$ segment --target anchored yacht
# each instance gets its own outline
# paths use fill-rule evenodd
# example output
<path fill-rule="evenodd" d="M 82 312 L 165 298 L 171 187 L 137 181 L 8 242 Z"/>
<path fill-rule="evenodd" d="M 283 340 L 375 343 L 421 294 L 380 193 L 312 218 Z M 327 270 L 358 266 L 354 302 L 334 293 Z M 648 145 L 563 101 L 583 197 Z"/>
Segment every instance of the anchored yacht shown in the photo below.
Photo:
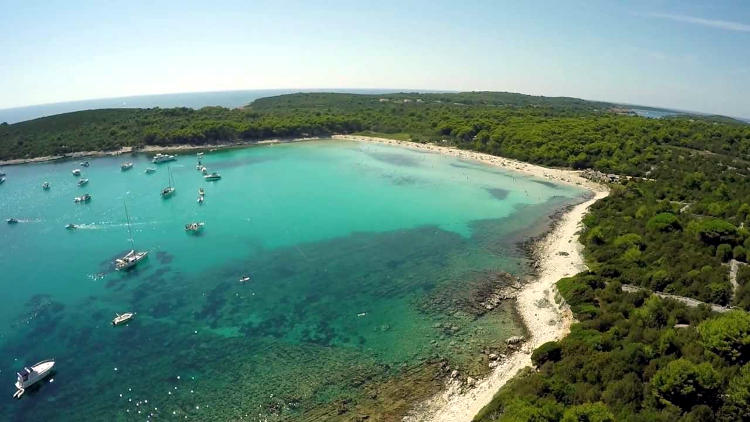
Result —
<path fill-rule="evenodd" d="M 171 155 L 158 153 L 153 157 L 152 162 L 155 163 L 160 163 L 177 160 L 175 159 L 177 158 L 173 155 Z"/>
<path fill-rule="evenodd" d="M 207 181 L 213 181 L 221 179 L 221 175 L 217 172 L 213 172 L 213 173 L 204 176 L 204 179 Z"/>
<path fill-rule="evenodd" d="M 18 378 L 15 385 L 18 390 L 12 397 L 20 399 L 24 393 L 26 388 L 42 380 L 51 374 L 55 364 L 54 360 L 50 359 L 36 363 L 30 367 L 25 367 L 22 371 L 17 373 Z"/>
<path fill-rule="evenodd" d="M 132 162 L 128 162 L 121 164 L 121 169 L 122 171 L 126 171 L 132 169 L 134 165 Z"/>
<path fill-rule="evenodd" d="M 134 318 L 135 313 L 127 312 L 128 313 L 120 314 L 116 314 L 116 317 L 113 319 L 112 324 L 113 326 L 117 326 L 123 324 L 124 324 L 130 321 Z"/>

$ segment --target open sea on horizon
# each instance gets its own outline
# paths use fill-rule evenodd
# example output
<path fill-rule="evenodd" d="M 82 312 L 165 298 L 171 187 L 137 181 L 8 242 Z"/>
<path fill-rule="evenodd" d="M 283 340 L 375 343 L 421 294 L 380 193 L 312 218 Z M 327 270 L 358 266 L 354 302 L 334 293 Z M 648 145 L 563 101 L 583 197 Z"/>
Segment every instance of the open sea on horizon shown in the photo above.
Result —
<path fill-rule="evenodd" d="M 504 271 L 523 276 L 529 263 L 516 244 L 539 232 L 554 211 L 583 199 L 583 190 L 452 157 L 391 146 L 347 141 L 323 140 L 206 152 L 202 163 L 224 176 L 218 182 L 206 182 L 196 168 L 196 153 L 179 155 L 176 162 L 154 165 L 145 153 L 92 159 L 82 172 L 91 182 L 80 188 L 71 172 L 80 159 L 4 167 L 8 180 L 0 186 L 0 217 L 17 217 L 19 224 L 0 224 L 0 293 L 0 421 L 160 420 L 300 420 L 311 411 L 338 403 L 354 405 L 368 399 L 366 388 L 400 378 L 405 372 L 430 360 L 445 359 L 453 367 L 467 368 L 487 348 L 500 348 L 508 336 L 522 334 L 509 301 L 489 312 L 475 312 L 470 304 L 488 276 Z M 12 399 L 16 371 L 48 357 L 56 359 L 56 374 L 17 400 Z M 130 249 L 124 204 L 129 212 L 136 249 L 149 250 L 149 257 L 130 272 L 114 272 L 113 259 Z M 110 323 L 115 313 L 136 312 L 136 318 L 126 326 L 113 327 Z M 174 175 L 176 194 L 163 200 L 158 193 L 168 182 L 168 166 Z M 184 225 L 192 221 L 206 222 L 201 235 L 186 234 Z M 93 195 L 89 204 L 75 204 L 72 199 L 86 192 Z M 205 204 L 197 204 L 197 190 L 205 188 Z M 121 171 L 123 161 L 135 162 L 133 170 Z M 251 282 L 238 282 L 243 274 L 251 274 Z M 158 167 L 154 174 L 144 174 L 146 167 Z M 64 229 L 69 222 L 81 226 L 75 230 Z M 51 190 L 41 190 L 43 181 L 50 181 Z"/>

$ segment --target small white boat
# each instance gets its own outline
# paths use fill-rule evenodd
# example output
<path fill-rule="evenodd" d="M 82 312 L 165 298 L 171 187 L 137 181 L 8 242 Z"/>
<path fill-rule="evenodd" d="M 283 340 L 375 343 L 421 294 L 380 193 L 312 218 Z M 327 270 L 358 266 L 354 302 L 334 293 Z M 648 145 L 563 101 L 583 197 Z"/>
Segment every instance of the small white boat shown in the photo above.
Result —
<path fill-rule="evenodd" d="M 175 192 L 175 188 L 173 187 L 170 186 L 163 188 L 161 192 L 161 196 L 164 198 L 168 198 L 169 197 Z"/>
<path fill-rule="evenodd" d="M 46 180 L 42 185 L 42 189 L 44 190 L 48 190 L 50 189 L 50 185 L 48 181 L 47 183 Z"/>
<path fill-rule="evenodd" d="M 197 199 L 198 204 L 202 204 L 204 201 L 204 197 L 203 195 L 199 195 Z"/>
<path fill-rule="evenodd" d="M 82 186 L 86 185 L 89 181 L 89 179 L 87 178 L 81 178 L 78 182 L 78 186 Z"/>
<path fill-rule="evenodd" d="M 126 171 L 132 169 L 134 165 L 132 162 L 126 162 L 121 164 L 121 169 L 122 171 Z"/>
<path fill-rule="evenodd" d="M 88 194 L 84 194 L 84 195 L 77 197 L 74 198 L 74 202 L 79 203 L 83 203 L 87 202 L 91 200 L 91 195 Z"/>
<path fill-rule="evenodd" d="M 90 163 L 87 161 L 85 161 L 78 164 L 82 167 L 89 167 Z"/>
<path fill-rule="evenodd" d="M 213 181 L 221 179 L 221 175 L 217 172 L 213 172 L 213 173 L 204 176 L 204 179 L 207 181 Z"/>
<path fill-rule="evenodd" d="M 78 227 L 77 225 L 70 223 L 72 224 L 68 224 L 64 227 L 69 230 L 77 229 Z"/>
<path fill-rule="evenodd" d="M 242 277 L 238 280 L 241 282 L 243 282 L 241 283 L 247 282 L 251 280 L 250 276 L 249 276 L 246 275 Z"/>
<path fill-rule="evenodd" d="M 197 233 L 203 230 L 204 226 L 204 222 L 193 222 L 185 225 L 185 230 L 190 233 Z"/>
<path fill-rule="evenodd" d="M 79 169 L 75 169 L 71 171 L 74 176 L 80 176 L 81 172 L 81 170 Z"/>
<path fill-rule="evenodd" d="M 205 192 L 203 188 L 199 188 L 198 194 L 201 196 L 204 196 L 205 194 Z"/>
<path fill-rule="evenodd" d="M 36 363 L 30 367 L 24 367 L 23 371 L 17 373 L 18 378 L 15 384 L 17 390 L 13 397 L 20 399 L 24 393 L 26 388 L 44 379 L 51 374 L 55 364 L 54 360 L 50 359 Z"/>
<path fill-rule="evenodd" d="M 201 157 L 205 154 L 202 152 L 198 152 L 195 154 L 199 157 Z"/>
<path fill-rule="evenodd" d="M 146 168 L 145 171 L 146 174 L 151 174 L 157 171 L 156 170 L 155 168 Z"/>
<path fill-rule="evenodd" d="M 115 260 L 115 267 L 118 271 L 122 270 L 126 270 L 132 268 L 147 256 L 148 252 L 146 251 L 138 251 L 132 250 L 124 256 Z"/>
<path fill-rule="evenodd" d="M 160 163 L 177 160 L 175 159 L 177 158 L 173 155 L 171 155 L 158 153 L 153 157 L 152 162 L 155 163 Z"/>
<path fill-rule="evenodd" d="M 6 179 L 5 177 L 0 177 L 0 184 L 4 183 Z"/>
<path fill-rule="evenodd" d="M 9 218 L 5 221 L 9 224 L 17 224 L 18 222 L 19 221 L 15 218 L 11 218 L 13 217 Z"/>
<path fill-rule="evenodd" d="M 204 166 L 202 166 L 201 169 L 202 174 L 204 174 L 204 175 L 208 174 L 208 171 L 206 167 Z"/>
<path fill-rule="evenodd" d="M 120 314 L 116 314 L 116 316 L 113 320 L 111 325 L 116 326 L 124 324 L 130 321 L 134 318 L 135 314 L 136 313 L 127 312 L 129 313 Z"/>

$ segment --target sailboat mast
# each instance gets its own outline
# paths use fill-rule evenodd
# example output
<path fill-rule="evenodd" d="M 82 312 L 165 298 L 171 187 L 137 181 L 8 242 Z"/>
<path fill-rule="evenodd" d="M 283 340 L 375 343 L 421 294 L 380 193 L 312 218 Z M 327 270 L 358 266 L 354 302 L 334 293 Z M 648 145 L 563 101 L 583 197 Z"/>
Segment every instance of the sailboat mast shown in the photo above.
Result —
<path fill-rule="evenodd" d="M 133 250 L 135 250 L 134 243 L 134 237 L 133 237 L 131 228 L 130 223 L 129 216 L 127 208 L 125 201 L 124 200 L 124 205 L 128 230 L 130 238 L 132 251 Z"/>

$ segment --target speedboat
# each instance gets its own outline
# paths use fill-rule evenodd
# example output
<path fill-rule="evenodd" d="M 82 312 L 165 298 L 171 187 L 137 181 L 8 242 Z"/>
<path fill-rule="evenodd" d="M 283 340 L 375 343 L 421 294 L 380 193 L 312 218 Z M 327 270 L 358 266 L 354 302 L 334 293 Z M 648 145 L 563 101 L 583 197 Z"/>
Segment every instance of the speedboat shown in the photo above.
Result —
<path fill-rule="evenodd" d="M 30 367 L 25 367 L 22 371 L 17 373 L 18 378 L 15 385 L 18 390 L 13 396 L 15 398 L 21 398 L 25 391 L 25 389 L 38 382 L 41 381 L 51 374 L 55 364 L 54 360 L 50 359 L 36 363 Z"/>
<path fill-rule="evenodd" d="M 15 218 L 11 218 L 13 217 L 9 218 L 5 221 L 9 224 L 17 224 L 18 222 L 19 221 Z"/>
<path fill-rule="evenodd" d="M 75 169 L 71 171 L 74 176 L 80 176 L 81 172 L 81 170 L 79 169 Z"/>
<path fill-rule="evenodd" d="M 129 313 L 120 314 L 116 314 L 116 317 L 112 320 L 112 324 L 113 326 L 117 326 L 123 324 L 124 324 L 130 321 L 134 318 L 135 313 L 127 312 Z"/>
<path fill-rule="evenodd" d="M 198 152 L 195 154 L 199 157 L 201 157 L 205 154 L 202 152 Z"/>
<path fill-rule="evenodd" d="M 221 175 L 217 172 L 213 172 L 213 173 L 204 176 L 204 179 L 208 181 L 213 181 L 221 179 Z"/>
<path fill-rule="evenodd" d="M 132 169 L 133 167 L 133 163 L 131 162 L 127 162 L 122 164 L 121 165 L 121 169 L 122 171 L 126 171 Z"/>
<path fill-rule="evenodd" d="M 78 186 L 82 186 L 86 185 L 89 181 L 89 179 L 87 178 L 83 178 L 78 181 Z"/>
<path fill-rule="evenodd" d="M 204 202 L 204 197 L 203 195 L 199 195 L 197 199 L 197 201 L 200 205 L 201 204 Z"/>
<path fill-rule="evenodd" d="M 201 196 L 204 196 L 205 194 L 205 192 L 203 188 L 199 188 L 198 194 Z"/>
<path fill-rule="evenodd" d="M 204 166 L 202 166 L 201 169 L 202 174 L 204 175 L 208 174 L 208 171 L 206 167 Z"/>
<path fill-rule="evenodd" d="M 48 181 L 47 183 L 46 180 L 42 185 L 42 189 L 44 190 L 48 190 L 50 189 L 50 185 Z"/>
<path fill-rule="evenodd" d="M 0 184 L 4 183 L 6 179 L 5 177 L 0 177 Z"/>
<path fill-rule="evenodd" d="M 81 162 L 79 165 L 83 167 L 89 167 L 90 163 L 87 161 L 83 161 L 85 162 Z"/>
<path fill-rule="evenodd" d="M 146 174 L 151 174 L 157 171 L 156 170 L 155 168 L 146 168 L 145 171 Z"/>
<path fill-rule="evenodd" d="M 246 282 L 250 281 L 251 277 L 246 275 L 242 277 L 238 280 L 243 283 Z"/>
<path fill-rule="evenodd" d="M 129 269 L 133 267 L 147 256 L 148 252 L 146 251 L 138 251 L 132 250 L 121 258 L 117 258 L 115 261 L 115 266 L 116 270 L 125 270 Z"/>
<path fill-rule="evenodd" d="M 177 160 L 175 159 L 177 158 L 173 155 L 171 155 L 158 153 L 153 157 L 152 162 L 155 163 L 160 163 Z"/>
<path fill-rule="evenodd" d="M 79 203 L 83 203 L 87 202 L 91 199 L 91 195 L 87 194 L 84 194 L 84 195 L 77 197 L 74 198 L 74 202 Z"/>
<path fill-rule="evenodd" d="M 68 224 L 64 227 L 69 230 L 77 229 L 78 227 L 77 225 L 70 223 L 72 224 Z"/>
<path fill-rule="evenodd" d="M 193 222 L 185 225 L 185 230 L 188 232 L 193 233 L 197 233 L 203 230 L 204 224 L 203 222 Z"/>

